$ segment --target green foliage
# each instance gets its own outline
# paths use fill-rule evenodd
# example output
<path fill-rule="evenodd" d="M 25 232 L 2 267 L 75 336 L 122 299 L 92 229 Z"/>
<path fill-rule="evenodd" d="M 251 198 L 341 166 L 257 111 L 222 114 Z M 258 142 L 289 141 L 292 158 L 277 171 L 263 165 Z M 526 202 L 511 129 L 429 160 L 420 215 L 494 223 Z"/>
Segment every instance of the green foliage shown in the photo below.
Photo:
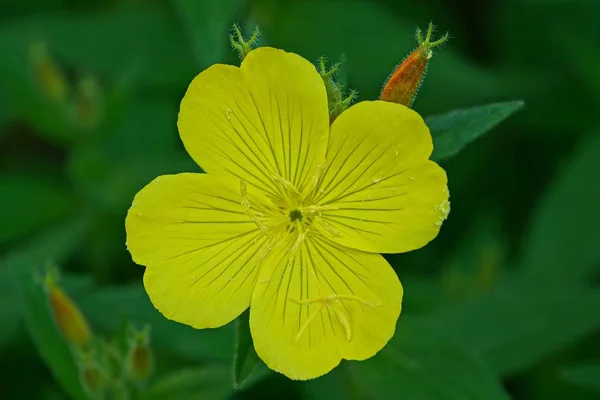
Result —
<path fill-rule="evenodd" d="M 465 109 L 456 110 L 440 115 L 433 116 L 426 118 L 426 122 L 431 132 L 434 142 L 434 151 L 431 158 L 436 161 L 440 161 L 455 156 L 468 144 L 489 131 L 502 121 L 524 106 L 522 101 L 510 101 L 512 102 L 497 103 Z"/>
<path fill-rule="evenodd" d="M 339 370 L 307 384 L 304 390 L 307 398 L 326 399 L 358 399 L 367 398 L 380 399 L 391 398 L 400 393 L 407 398 L 418 400 L 423 399 L 505 399 L 509 398 L 498 379 L 486 363 L 474 352 L 467 347 L 458 346 L 440 338 L 435 332 L 423 327 L 410 318 L 401 319 L 397 328 L 397 334 L 377 356 L 365 362 L 344 362 Z"/>
<path fill-rule="evenodd" d="M 562 375 L 564 379 L 576 385 L 584 387 L 596 392 L 600 394 L 600 380 L 597 378 L 600 377 L 600 362 L 596 362 L 580 365 L 567 367 L 563 370 Z"/>
<path fill-rule="evenodd" d="M 588 336 L 600 327 L 600 316 L 597 311 L 597 307 L 600 302 L 600 291 L 583 288 L 573 290 L 568 287 L 527 284 L 514 280 L 508 280 L 490 294 L 481 296 L 458 307 L 454 307 L 423 318 L 423 323 L 432 330 L 483 355 L 497 373 L 503 376 L 519 373 L 565 346 Z"/>
<path fill-rule="evenodd" d="M 600 235 L 600 180 L 598 174 L 600 170 L 600 137 L 595 135 L 580 143 L 570 160 L 562 166 L 558 178 L 551 186 L 534 215 L 530 232 L 525 242 L 522 263 L 523 274 L 533 280 L 548 283 L 565 283 L 582 281 L 595 271 L 600 263 L 600 250 L 598 239 Z M 578 199 L 574 205 L 573 199 Z"/>
<path fill-rule="evenodd" d="M 201 398 L 218 400 L 223 399 L 227 399 L 231 393 L 230 372 L 229 368 L 222 367 L 205 368 L 187 369 L 175 372 L 162 378 L 149 387 L 146 393 L 142 396 L 142 400 L 160 400 L 168 398 L 174 400 L 191 400 Z"/>
<path fill-rule="evenodd" d="M 376 358 L 363 362 L 351 362 L 348 366 L 351 382 L 358 391 L 370 398 L 389 398 L 400 392 L 409 399 L 462 399 L 466 398 L 483 399 L 509 399 L 508 395 L 504 392 L 499 380 L 485 362 L 468 346 L 459 347 L 435 336 L 429 331 L 412 327 L 409 321 L 399 323 L 398 333 Z"/>
<path fill-rule="evenodd" d="M 249 311 L 245 311 L 236 321 L 236 339 L 234 359 L 233 384 L 236 389 L 242 387 L 251 375 L 259 362 L 259 358 L 254 349 L 253 343 L 249 326 Z"/>
<path fill-rule="evenodd" d="M 234 21 L 235 15 L 245 0 L 207 0 L 203 1 L 185 0 L 173 0 L 175 6 L 184 28 L 189 39 L 191 50 L 194 55 L 199 66 L 203 69 L 214 63 L 222 62 L 228 52 L 228 46 L 227 42 L 223 40 L 225 34 L 231 27 Z"/>
<path fill-rule="evenodd" d="M 65 216 L 69 213 L 73 203 L 68 192 L 60 186 L 47 181 L 43 176 L 25 175 L 0 175 L 0 193 L 2 193 L 2 202 L 3 206 L 0 210 L 0 219 L 2 223 L 2 230 L 0 230 L 0 244 L 16 239 L 23 235 Z"/>

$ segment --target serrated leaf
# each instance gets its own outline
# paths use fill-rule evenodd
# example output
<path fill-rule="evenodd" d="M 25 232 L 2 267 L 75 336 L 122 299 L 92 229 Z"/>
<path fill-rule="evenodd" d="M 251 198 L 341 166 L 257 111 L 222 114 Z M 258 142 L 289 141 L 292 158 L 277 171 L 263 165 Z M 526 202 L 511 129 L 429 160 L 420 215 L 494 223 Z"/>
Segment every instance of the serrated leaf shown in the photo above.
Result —
<path fill-rule="evenodd" d="M 0 177 L 0 191 L 2 199 L 2 206 L 0 210 L 0 224 L 2 228 L 0 232 L 0 244 L 7 241 L 18 238 L 46 224 L 65 216 L 70 210 L 73 203 L 67 191 L 40 176 L 5 174 Z"/>
<path fill-rule="evenodd" d="M 525 370 L 546 357 L 591 334 L 600 327 L 600 314 L 597 309 L 600 302 L 600 291 L 581 287 L 546 286 L 535 283 L 526 283 L 513 279 L 499 286 L 496 290 L 487 295 L 481 296 L 460 306 L 445 310 L 421 319 L 428 328 L 483 355 L 497 373 L 506 376 Z"/>
<path fill-rule="evenodd" d="M 245 0 L 206 0 L 202 1 L 188 0 L 173 0 L 178 11 L 182 23 L 187 33 L 193 52 L 197 61 L 201 68 L 205 68 L 212 64 L 219 62 L 223 62 L 229 46 L 228 35 L 235 15 L 243 4 Z"/>
<path fill-rule="evenodd" d="M 505 400 L 509 399 L 500 382 L 483 360 L 470 351 L 468 347 L 461 347 L 443 340 L 432 332 L 416 325 L 409 318 L 404 318 L 398 325 L 396 335 L 379 354 L 366 361 L 348 363 L 347 368 L 350 375 L 350 390 L 358 390 L 363 397 L 378 399 L 394 398 L 399 394 L 406 398 L 415 400 L 438 399 L 458 400 L 467 399 Z"/>
<path fill-rule="evenodd" d="M 600 137 L 596 135 L 582 142 L 569 161 L 564 167 L 559 169 L 558 176 L 551 186 L 534 215 L 528 236 L 523 247 L 524 251 L 521 262 L 523 274 L 530 280 L 561 283 L 583 281 L 586 277 L 600 266 L 600 181 L 599 177 L 600 165 Z"/>
<path fill-rule="evenodd" d="M 247 310 L 236 319 L 236 341 L 234 359 L 234 369 L 233 384 L 234 388 L 241 388 L 250 377 L 252 374 L 259 361 L 259 358 L 254 348 L 249 326 L 249 311 Z"/>
<path fill-rule="evenodd" d="M 232 363 L 232 346 L 234 335 L 234 325 L 230 324 L 222 328 L 197 330 L 190 327 L 167 319 L 154 308 L 140 283 L 130 285 L 105 287 L 78 299 L 81 308 L 92 325 L 104 331 L 113 332 L 118 330 L 124 322 L 128 321 L 141 326 L 148 323 L 152 330 L 152 345 L 157 348 L 163 349 L 182 358 L 191 360 L 216 361 L 227 363 Z M 231 388 L 231 369 L 228 384 Z"/>
<path fill-rule="evenodd" d="M 600 393 L 600 360 L 595 362 L 572 366 L 566 368 L 562 371 L 561 375 L 564 380 L 581 387 Z"/>
<path fill-rule="evenodd" d="M 181 370 L 169 374 L 156 380 L 141 396 L 142 400 L 161 400 L 165 399 L 174 400 L 183 400 L 206 399 L 216 400 L 229 398 L 232 391 L 230 382 L 231 378 L 231 373 L 230 369 L 222 366 L 209 365 L 201 368 Z"/>
<path fill-rule="evenodd" d="M 508 102 L 496 103 L 465 109 L 459 109 L 440 115 L 430 116 L 425 120 L 432 134 L 434 143 L 434 150 L 431 158 L 436 161 L 444 160 L 452 157 L 459 153 L 463 148 L 473 141 L 493 128 L 525 105 L 522 101 L 510 101 Z"/>
<path fill-rule="evenodd" d="M 71 351 L 58 330 L 51 313 L 47 296 L 42 286 L 35 281 L 35 277 L 32 269 L 22 269 L 17 264 L 13 268 L 13 275 L 20 294 L 25 323 L 30 336 L 41 356 L 57 381 L 72 398 L 84 400 L 88 399 L 84 392 L 79 379 L 79 371 Z"/>

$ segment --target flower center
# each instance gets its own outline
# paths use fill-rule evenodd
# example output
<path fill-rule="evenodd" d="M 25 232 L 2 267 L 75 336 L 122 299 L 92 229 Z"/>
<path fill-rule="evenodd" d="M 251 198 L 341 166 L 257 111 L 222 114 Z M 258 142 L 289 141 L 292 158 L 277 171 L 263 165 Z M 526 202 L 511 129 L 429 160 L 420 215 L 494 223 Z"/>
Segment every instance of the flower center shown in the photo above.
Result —
<path fill-rule="evenodd" d="M 298 222 L 302 222 L 303 218 L 303 215 L 301 210 L 297 209 L 293 209 L 289 214 L 290 222 L 293 222 L 291 223 L 298 221 Z"/>

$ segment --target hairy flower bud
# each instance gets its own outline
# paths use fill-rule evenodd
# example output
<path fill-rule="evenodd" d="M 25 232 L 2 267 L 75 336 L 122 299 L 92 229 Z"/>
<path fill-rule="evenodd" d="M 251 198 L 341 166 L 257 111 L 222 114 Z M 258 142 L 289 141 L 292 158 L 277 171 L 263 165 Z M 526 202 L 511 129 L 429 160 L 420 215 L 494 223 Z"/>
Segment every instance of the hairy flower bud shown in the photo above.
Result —
<path fill-rule="evenodd" d="M 426 74 L 428 63 L 433 54 L 432 49 L 446 42 L 449 37 L 448 32 L 436 41 L 431 42 L 431 36 L 434 26 L 430 23 L 425 39 L 423 38 L 421 29 L 417 29 L 416 37 L 418 42 L 418 47 L 403 60 L 390 75 L 383 87 L 380 97 L 381 100 L 397 103 L 410 107 L 413 103 Z"/>

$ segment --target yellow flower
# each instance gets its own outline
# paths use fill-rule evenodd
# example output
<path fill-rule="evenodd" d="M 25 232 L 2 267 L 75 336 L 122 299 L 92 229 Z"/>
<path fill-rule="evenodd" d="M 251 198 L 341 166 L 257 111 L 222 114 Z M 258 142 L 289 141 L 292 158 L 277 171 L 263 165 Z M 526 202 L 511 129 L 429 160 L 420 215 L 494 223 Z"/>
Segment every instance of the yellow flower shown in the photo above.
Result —
<path fill-rule="evenodd" d="M 344 111 L 330 127 L 326 92 L 323 81 L 313 65 L 298 55 L 267 47 L 250 51 L 240 67 L 216 64 L 195 77 L 181 103 L 178 126 L 186 150 L 207 173 L 159 176 L 136 195 L 126 220 L 128 247 L 136 263 L 145 265 L 144 284 L 152 302 L 167 318 L 199 328 L 224 326 L 250 306 L 250 327 L 257 355 L 271 368 L 293 379 L 311 379 L 331 371 L 342 359 L 363 360 L 375 355 L 393 335 L 400 312 L 403 290 L 395 272 L 379 253 L 405 252 L 422 247 L 436 236 L 449 209 L 446 173 L 428 158 L 432 151 L 432 139 L 421 116 L 402 105 L 378 101 L 361 102 Z"/>

